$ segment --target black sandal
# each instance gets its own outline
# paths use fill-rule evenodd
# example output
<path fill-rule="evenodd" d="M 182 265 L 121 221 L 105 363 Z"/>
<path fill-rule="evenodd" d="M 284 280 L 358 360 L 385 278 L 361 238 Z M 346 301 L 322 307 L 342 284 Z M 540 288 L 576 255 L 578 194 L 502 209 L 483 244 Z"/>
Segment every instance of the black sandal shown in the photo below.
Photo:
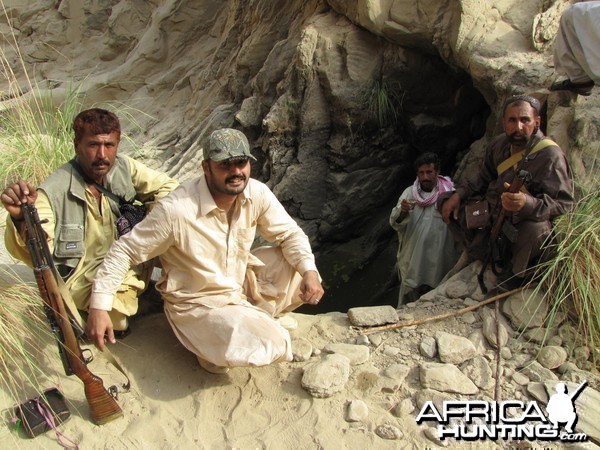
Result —
<path fill-rule="evenodd" d="M 120 340 L 125 338 L 131 334 L 131 326 L 129 326 L 124 330 L 115 330 L 113 331 L 115 338 Z"/>
<path fill-rule="evenodd" d="M 583 96 L 589 96 L 591 93 L 591 91 L 595 85 L 594 81 L 592 80 L 588 82 L 580 83 L 574 83 L 568 79 L 563 80 L 554 82 L 549 88 L 550 91 L 558 91 L 565 90 L 570 91 Z"/>

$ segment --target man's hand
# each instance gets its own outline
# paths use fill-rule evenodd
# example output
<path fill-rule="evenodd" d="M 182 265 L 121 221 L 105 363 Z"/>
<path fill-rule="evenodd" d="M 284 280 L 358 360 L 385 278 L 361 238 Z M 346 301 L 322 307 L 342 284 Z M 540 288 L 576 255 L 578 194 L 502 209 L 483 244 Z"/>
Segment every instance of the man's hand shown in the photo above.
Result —
<path fill-rule="evenodd" d="M 86 335 L 92 340 L 94 344 L 99 350 L 104 351 L 106 339 L 112 344 L 116 344 L 116 340 L 114 334 L 112 322 L 109 316 L 108 311 L 90 308 L 88 312 L 88 317 L 86 329 Z"/>
<path fill-rule="evenodd" d="M 402 213 L 408 213 L 409 211 L 414 209 L 415 204 L 414 200 L 410 200 L 404 199 L 401 202 L 400 206 L 401 208 L 400 209 Z"/>
<path fill-rule="evenodd" d="M 302 281 L 300 285 L 300 297 L 304 302 L 309 304 L 314 305 L 318 304 L 324 294 L 324 290 L 320 282 L 319 277 L 317 271 L 309 270 L 304 273 Z"/>
<path fill-rule="evenodd" d="M 19 221 L 23 220 L 23 214 L 21 209 L 21 205 L 28 202 L 33 204 L 37 198 L 37 192 L 34 186 L 24 180 L 19 180 L 18 182 L 10 185 L 4 190 L 0 196 L 0 200 L 10 215 L 15 221 Z"/>
<path fill-rule="evenodd" d="M 517 212 L 521 210 L 525 206 L 527 198 L 525 193 L 519 191 L 515 193 L 506 192 L 502 193 L 501 198 L 502 207 L 507 211 L 512 212 Z M 505 189 L 510 189 L 510 184 L 505 182 L 504 185 Z"/>
<path fill-rule="evenodd" d="M 454 220 L 458 220 L 459 213 L 459 209 L 461 204 L 460 196 L 456 193 L 454 193 L 443 203 L 441 212 L 443 220 L 446 224 L 449 224 L 451 214 Z"/>

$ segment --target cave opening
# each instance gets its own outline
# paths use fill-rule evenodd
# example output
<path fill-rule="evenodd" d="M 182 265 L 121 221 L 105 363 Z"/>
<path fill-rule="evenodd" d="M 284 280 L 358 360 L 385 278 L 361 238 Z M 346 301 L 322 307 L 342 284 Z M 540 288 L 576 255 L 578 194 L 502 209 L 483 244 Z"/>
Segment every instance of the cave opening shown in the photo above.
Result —
<path fill-rule="evenodd" d="M 435 152 L 441 159 L 440 174 L 454 177 L 461 161 L 469 151 L 472 144 L 487 134 L 491 109 L 481 93 L 475 88 L 468 74 L 451 68 L 439 58 L 430 56 L 421 59 L 417 76 L 404 68 L 401 72 L 390 70 L 381 77 L 382 82 L 403 87 L 401 93 L 393 95 L 396 120 L 384 127 L 379 119 L 371 128 L 364 121 L 361 129 L 354 131 L 352 143 L 355 147 L 349 152 L 331 152 L 331 165 L 359 179 L 367 168 L 380 167 L 380 172 L 372 172 L 362 180 L 365 201 L 351 189 L 346 209 L 348 214 L 341 223 L 320 228 L 320 244 L 316 250 L 317 262 L 326 291 L 326 299 L 316 307 L 303 306 L 298 312 L 313 314 L 335 311 L 346 312 L 350 307 L 385 305 L 398 306 L 399 279 L 395 265 L 398 246 L 397 234 L 389 224 L 389 215 L 402 191 L 415 181 L 414 159 L 424 152 Z M 340 163 L 342 155 L 357 155 Z M 355 202 L 362 202 L 364 209 L 356 208 Z"/>

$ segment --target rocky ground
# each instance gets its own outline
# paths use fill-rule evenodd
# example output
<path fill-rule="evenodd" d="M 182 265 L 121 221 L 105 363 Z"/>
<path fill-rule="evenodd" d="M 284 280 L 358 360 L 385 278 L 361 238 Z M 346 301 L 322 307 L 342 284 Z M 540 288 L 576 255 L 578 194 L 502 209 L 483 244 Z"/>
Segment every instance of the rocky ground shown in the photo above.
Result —
<path fill-rule="evenodd" d="M 416 302 L 405 305 L 397 310 L 388 306 L 349 309 L 347 317 L 340 315 L 339 322 L 349 325 L 342 342 L 326 344 L 319 352 L 321 360 L 303 369 L 302 386 L 316 397 L 323 397 L 346 391 L 348 384 L 369 393 L 370 398 L 348 399 L 345 421 L 372 425 L 370 431 L 385 439 L 403 439 L 406 433 L 404 418 L 411 417 L 413 427 L 417 427 L 414 420 L 428 400 L 433 402 L 441 412 L 443 400 L 522 401 L 525 405 L 534 400 L 541 406 L 546 404 L 558 381 L 566 382 L 570 393 L 585 380 L 589 383 L 575 403 L 579 419 L 576 431 L 587 435 L 586 449 L 599 443 L 600 430 L 596 407 L 600 398 L 598 391 L 600 379 L 590 360 L 592 350 L 581 343 L 574 326 L 563 317 L 556 317 L 549 328 L 545 320 L 548 309 L 539 295 L 531 290 L 519 292 L 483 306 L 484 297 L 478 287 L 475 275 L 480 267 L 475 262 L 442 285 Z M 435 421 L 425 421 L 419 426 L 421 433 L 437 445 L 465 445 L 453 439 L 439 440 Z M 373 424 L 368 404 L 374 397 L 389 410 L 389 420 Z M 519 446 L 537 448 L 549 446 L 547 442 L 525 440 Z M 441 315 L 450 317 L 416 325 L 401 326 Z M 299 360 L 305 360 L 305 343 L 296 346 Z M 381 327 L 383 331 L 369 333 L 367 325 Z M 496 321 L 497 306 L 501 312 Z"/>

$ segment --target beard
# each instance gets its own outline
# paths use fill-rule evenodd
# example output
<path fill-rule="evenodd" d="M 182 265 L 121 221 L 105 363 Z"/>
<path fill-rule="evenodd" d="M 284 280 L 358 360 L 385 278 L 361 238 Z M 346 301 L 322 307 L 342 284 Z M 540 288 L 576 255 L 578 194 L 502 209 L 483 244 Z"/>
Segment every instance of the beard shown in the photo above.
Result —
<path fill-rule="evenodd" d="M 522 146 L 526 144 L 528 139 L 527 136 L 524 135 L 520 133 L 512 133 L 509 137 L 509 142 L 514 145 L 517 145 Z"/>
<path fill-rule="evenodd" d="M 236 195 L 242 192 L 245 188 L 247 184 L 247 178 L 242 175 L 240 176 L 233 176 L 226 179 L 224 187 L 223 192 L 232 195 Z"/>
<path fill-rule="evenodd" d="M 249 178 L 243 173 L 225 178 L 223 181 L 219 181 L 215 175 L 209 163 L 205 169 L 206 181 L 212 193 L 222 194 L 229 196 L 235 196 L 243 192 L 248 183 Z"/>
<path fill-rule="evenodd" d="M 247 177 L 243 176 L 233 176 L 225 179 L 224 182 L 218 182 L 212 177 L 206 181 L 208 182 L 209 186 L 213 192 L 230 196 L 235 196 L 241 193 L 245 188 L 248 182 Z"/>
<path fill-rule="evenodd" d="M 524 148 L 528 143 L 533 136 L 537 134 L 538 128 L 536 127 L 530 135 L 524 134 L 526 133 L 516 132 L 508 135 L 509 143 L 514 146 L 518 148 Z"/>
<path fill-rule="evenodd" d="M 430 192 L 435 188 L 436 184 L 434 181 L 425 180 L 420 182 L 420 187 L 422 191 L 426 192 Z"/>

